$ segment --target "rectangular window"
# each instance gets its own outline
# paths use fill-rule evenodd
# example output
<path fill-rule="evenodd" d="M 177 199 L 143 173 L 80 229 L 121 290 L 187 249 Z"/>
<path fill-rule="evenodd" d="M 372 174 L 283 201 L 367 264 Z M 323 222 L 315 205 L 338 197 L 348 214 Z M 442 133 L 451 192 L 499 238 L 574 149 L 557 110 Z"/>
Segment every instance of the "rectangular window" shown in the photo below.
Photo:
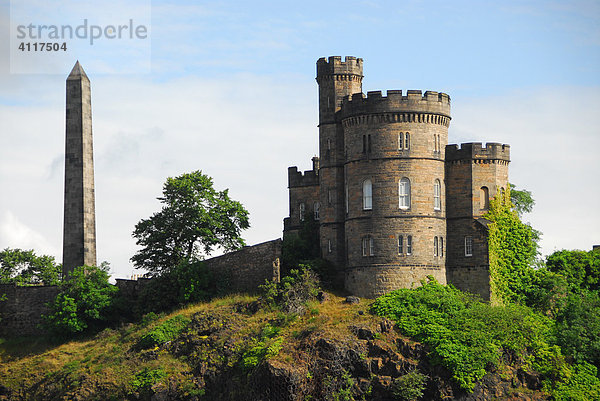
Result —
<path fill-rule="evenodd" d="M 409 149 L 410 139 L 410 135 L 407 131 L 407 133 L 405 133 L 405 144 L 404 149 Z"/>
<path fill-rule="evenodd" d="M 412 253 L 412 237 L 410 234 L 408 237 L 407 235 L 406 253 L 406 255 L 411 255 Z"/>
<path fill-rule="evenodd" d="M 300 203 L 299 208 L 299 217 L 300 221 L 304 221 L 305 213 L 305 205 L 304 203 Z"/>
<path fill-rule="evenodd" d="M 398 135 L 398 150 L 402 150 L 403 148 L 404 139 L 404 135 L 401 131 Z"/>
<path fill-rule="evenodd" d="M 331 240 L 328 240 L 328 253 L 332 253 L 332 249 Z"/>
<path fill-rule="evenodd" d="M 328 205 L 331 205 L 332 203 L 332 192 L 329 188 L 327 191 L 327 195 Z"/>
<path fill-rule="evenodd" d="M 374 241 L 373 237 L 369 237 L 369 254 L 370 256 L 374 256 Z"/>
<path fill-rule="evenodd" d="M 404 251 L 403 250 L 403 237 L 404 236 L 400 235 L 398 237 L 398 253 L 399 255 L 403 255 Z"/>
<path fill-rule="evenodd" d="M 434 238 L 434 257 L 437 257 L 438 255 L 438 238 L 436 235 Z"/>
<path fill-rule="evenodd" d="M 469 257 L 473 255 L 473 247 L 472 236 L 465 236 L 465 256 Z"/>
<path fill-rule="evenodd" d="M 365 237 L 363 238 L 362 239 L 362 256 L 367 256 L 367 253 L 368 239 L 369 238 Z"/>

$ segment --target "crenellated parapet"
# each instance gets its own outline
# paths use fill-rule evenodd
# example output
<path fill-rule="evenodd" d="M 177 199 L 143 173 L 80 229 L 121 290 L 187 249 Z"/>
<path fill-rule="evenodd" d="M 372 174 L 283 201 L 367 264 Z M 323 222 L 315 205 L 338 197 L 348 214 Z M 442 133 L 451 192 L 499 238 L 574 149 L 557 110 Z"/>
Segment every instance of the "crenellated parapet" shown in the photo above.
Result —
<path fill-rule="evenodd" d="M 450 97 L 446 94 L 433 91 L 427 91 L 423 94 L 421 90 L 408 90 L 405 95 L 401 90 L 387 90 L 387 96 L 383 96 L 381 91 L 369 91 L 366 96 L 362 93 L 357 93 L 345 98 L 342 103 L 341 116 L 346 126 L 364 123 L 379 122 L 401 122 L 437 124 L 449 127 L 450 119 Z"/>
<path fill-rule="evenodd" d="M 309 186 L 315 186 L 319 185 L 318 170 L 310 170 L 302 172 L 297 170 L 299 169 L 295 166 L 288 168 L 288 188 L 302 187 Z"/>
<path fill-rule="evenodd" d="M 472 143 L 464 143 L 460 145 L 452 144 L 446 146 L 446 161 L 450 162 L 467 161 L 471 161 L 475 163 L 493 163 L 508 164 L 510 161 L 510 147 L 508 144 L 492 143 L 487 143 L 484 147 L 481 142 L 474 142 Z"/>
<path fill-rule="evenodd" d="M 344 81 L 362 81 L 363 63 L 363 59 L 350 56 L 346 56 L 344 60 L 339 56 L 331 56 L 327 59 L 323 58 L 318 59 L 317 64 L 317 75 L 316 79 L 319 84 L 323 81 L 329 80 Z"/>

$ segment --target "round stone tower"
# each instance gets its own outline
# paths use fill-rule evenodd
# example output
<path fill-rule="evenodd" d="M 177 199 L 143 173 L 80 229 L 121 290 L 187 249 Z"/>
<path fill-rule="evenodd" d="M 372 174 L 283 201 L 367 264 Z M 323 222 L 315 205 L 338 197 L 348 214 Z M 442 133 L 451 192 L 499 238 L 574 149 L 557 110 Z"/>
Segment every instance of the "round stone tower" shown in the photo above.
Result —
<path fill-rule="evenodd" d="M 337 275 L 337 282 L 341 284 L 344 280 L 345 251 L 344 224 L 345 217 L 344 208 L 344 135 L 339 118 L 340 109 L 344 98 L 353 94 L 362 92 L 363 60 L 359 58 L 348 56 L 343 60 L 338 55 L 327 58 L 320 58 L 317 62 L 317 75 L 316 79 L 319 87 L 319 165 L 320 240 L 323 257 L 329 260 L 338 268 Z"/>
<path fill-rule="evenodd" d="M 337 149 L 335 161 L 343 160 L 343 188 L 343 207 L 342 212 L 346 253 L 345 286 L 351 293 L 367 297 L 375 297 L 397 288 L 409 288 L 430 274 L 442 283 L 446 283 L 445 259 L 446 255 L 445 149 L 448 142 L 448 128 L 450 120 L 450 100 L 447 94 L 429 91 L 425 92 L 410 90 L 404 95 L 399 91 L 390 91 L 383 97 L 381 92 L 357 93 L 344 99 L 337 119 L 341 122 L 343 150 Z"/>

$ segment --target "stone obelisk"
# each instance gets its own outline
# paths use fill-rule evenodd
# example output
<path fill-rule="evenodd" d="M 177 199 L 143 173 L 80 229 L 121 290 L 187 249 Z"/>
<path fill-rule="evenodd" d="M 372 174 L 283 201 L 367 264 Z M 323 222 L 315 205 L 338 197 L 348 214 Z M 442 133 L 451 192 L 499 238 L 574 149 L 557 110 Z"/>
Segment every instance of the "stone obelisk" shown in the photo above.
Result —
<path fill-rule="evenodd" d="M 91 266 L 96 266 L 96 241 L 93 148 L 91 100 L 91 93 L 90 82 L 81 65 L 77 61 L 66 81 L 66 136 L 65 169 L 64 216 L 63 251 L 63 278 L 68 277 L 75 267 L 86 265 Z"/>

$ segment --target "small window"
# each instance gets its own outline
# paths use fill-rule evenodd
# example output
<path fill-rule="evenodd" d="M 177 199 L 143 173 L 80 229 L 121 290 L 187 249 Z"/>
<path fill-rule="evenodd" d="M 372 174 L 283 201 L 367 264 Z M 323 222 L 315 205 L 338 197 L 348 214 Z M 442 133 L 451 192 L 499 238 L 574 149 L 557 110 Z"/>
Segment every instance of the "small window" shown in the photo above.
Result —
<path fill-rule="evenodd" d="M 331 240 L 328 240 L 327 245 L 327 247 L 328 253 L 332 253 L 332 247 Z"/>
<path fill-rule="evenodd" d="M 489 190 L 486 186 L 482 186 L 480 190 L 480 208 L 483 209 L 488 209 L 489 207 Z"/>
<path fill-rule="evenodd" d="M 436 179 L 434 183 L 434 210 L 441 210 L 441 187 L 440 180 Z"/>
<path fill-rule="evenodd" d="M 320 221 L 320 204 L 319 202 L 315 202 L 313 206 L 314 216 L 314 220 L 318 221 L 319 219 Z"/>
<path fill-rule="evenodd" d="M 373 256 L 374 254 L 374 242 L 373 237 L 369 236 L 367 236 L 362 238 L 362 255 L 365 256 Z"/>
<path fill-rule="evenodd" d="M 403 149 L 404 141 L 404 133 L 400 132 L 398 135 L 398 150 L 402 150 Z"/>
<path fill-rule="evenodd" d="M 332 193 L 331 189 L 328 189 L 327 192 L 327 200 L 329 205 L 333 204 L 332 203 Z"/>
<path fill-rule="evenodd" d="M 407 131 L 405 134 L 405 140 L 404 149 L 407 150 L 410 148 L 410 135 Z"/>
<path fill-rule="evenodd" d="M 362 151 L 364 153 L 366 153 L 367 149 L 367 139 L 366 135 L 363 135 L 362 140 L 363 138 Z"/>
<path fill-rule="evenodd" d="M 327 150 L 331 150 L 331 139 L 327 139 Z"/>
<path fill-rule="evenodd" d="M 368 179 L 363 182 L 363 210 L 372 210 L 372 184 L 371 180 Z"/>
<path fill-rule="evenodd" d="M 407 236 L 406 251 L 406 255 L 411 255 L 412 253 L 412 236 L 410 235 Z"/>
<path fill-rule="evenodd" d="M 345 189 L 345 211 L 347 215 L 349 212 L 349 196 L 348 189 L 348 185 L 346 182 Z"/>
<path fill-rule="evenodd" d="M 473 247 L 472 236 L 465 236 L 465 256 L 468 257 L 472 256 L 473 254 Z"/>
<path fill-rule="evenodd" d="M 398 237 L 398 253 L 399 255 L 403 255 L 404 251 L 403 237 L 404 236 L 400 235 Z"/>
<path fill-rule="evenodd" d="M 434 238 L 434 257 L 437 257 L 438 255 L 438 238 L 436 235 Z"/>
<path fill-rule="evenodd" d="M 439 243 L 440 247 L 440 257 L 443 257 L 444 255 L 444 242 L 443 237 L 441 237 L 439 238 L 440 244 Z"/>
<path fill-rule="evenodd" d="M 399 182 L 399 205 L 400 209 L 409 209 L 411 201 L 410 198 L 410 182 L 408 178 L 404 177 Z"/>
<path fill-rule="evenodd" d="M 304 203 L 300 203 L 299 206 L 299 217 L 300 221 L 304 221 L 305 215 L 305 205 Z"/>

